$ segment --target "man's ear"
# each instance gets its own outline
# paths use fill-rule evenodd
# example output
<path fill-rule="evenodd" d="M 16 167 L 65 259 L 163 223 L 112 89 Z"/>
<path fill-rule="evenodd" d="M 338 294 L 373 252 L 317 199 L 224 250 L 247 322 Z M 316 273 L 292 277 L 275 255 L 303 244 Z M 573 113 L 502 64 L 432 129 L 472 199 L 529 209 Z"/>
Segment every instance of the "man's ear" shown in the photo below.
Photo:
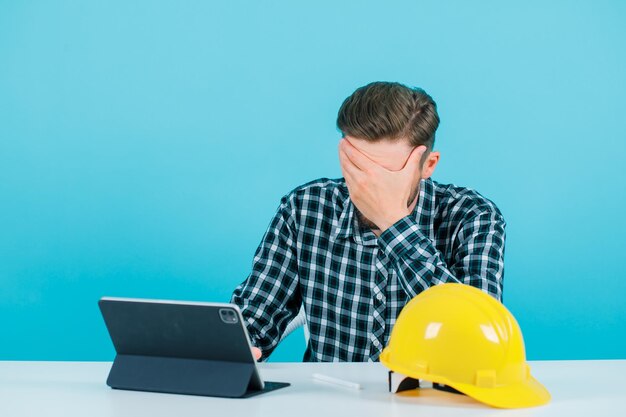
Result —
<path fill-rule="evenodd" d="M 422 167 L 421 175 L 422 179 L 426 179 L 431 177 L 440 159 L 440 152 L 436 151 L 433 151 L 426 155 L 426 159 Z"/>

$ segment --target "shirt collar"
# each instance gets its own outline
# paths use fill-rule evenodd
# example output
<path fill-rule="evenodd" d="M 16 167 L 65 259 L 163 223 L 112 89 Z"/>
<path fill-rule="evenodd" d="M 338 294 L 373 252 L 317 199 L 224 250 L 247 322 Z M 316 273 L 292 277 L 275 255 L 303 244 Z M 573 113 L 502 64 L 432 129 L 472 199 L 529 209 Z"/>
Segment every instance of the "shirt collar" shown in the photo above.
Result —
<path fill-rule="evenodd" d="M 431 178 L 421 180 L 420 187 L 419 198 L 412 214 L 416 222 L 422 231 L 428 235 L 434 242 L 434 234 L 435 230 L 434 225 L 436 202 L 435 184 Z"/>
<path fill-rule="evenodd" d="M 346 189 L 346 196 L 343 200 L 343 208 L 335 225 L 332 235 L 335 239 L 346 239 L 354 235 L 355 228 L 354 225 L 356 220 L 355 215 L 354 205 L 351 200 L 347 191 L 347 186 Z"/>
<path fill-rule="evenodd" d="M 346 196 L 343 201 L 343 208 L 333 231 L 332 236 L 336 239 L 347 239 L 352 237 L 356 243 L 368 246 L 377 246 L 377 237 L 371 230 L 360 227 L 356 214 L 354 205 L 350 198 L 346 188 Z M 427 231 L 432 240 L 434 235 L 433 222 L 433 212 L 435 205 L 435 200 L 434 185 L 432 180 L 430 178 L 421 180 L 418 201 L 411 215 L 422 230 Z"/>

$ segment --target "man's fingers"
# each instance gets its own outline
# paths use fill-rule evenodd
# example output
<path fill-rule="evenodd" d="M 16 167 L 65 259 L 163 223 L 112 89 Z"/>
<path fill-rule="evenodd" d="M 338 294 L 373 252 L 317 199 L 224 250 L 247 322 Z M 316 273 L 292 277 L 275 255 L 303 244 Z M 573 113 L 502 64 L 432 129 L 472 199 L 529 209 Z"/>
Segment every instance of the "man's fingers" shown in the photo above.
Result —
<path fill-rule="evenodd" d="M 345 155 L 341 149 L 340 151 L 341 167 L 342 171 L 345 181 L 347 187 L 351 198 L 353 202 L 356 197 L 354 193 L 357 192 L 354 188 L 360 182 L 363 177 L 364 173 L 358 170 L 350 161 Z"/>
<path fill-rule="evenodd" d="M 421 145 L 415 148 L 414 148 L 409 157 L 403 169 L 408 169 L 412 170 L 420 166 L 420 162 L 423 156 L 427 149 L 427 146 Z"/>
<path fill-rule="evenodd" d="M 357 179 L 358 178 L 356 173 L 352 172 L 348 169 L 343 168 L 342 172 L 348 186 L 350 184 L 355 184 L 358 182 Z"/>
<path fill-rule="evenodd" d="M 344 172 L 344 176 L 349 175 L 347 176 L 353 177 L 357 176 L 361 173 L 358 168 L 349 158 L 345 152 L 343 148 L 340 147 L 339 151 L 339 155 L 341 167 L 343 172 Z"/>
<path fill-rule="evenodd" d="M 369 170 L 375 170 L 380 168 L 380 166 L 370 159 L 350 143 L 347 139 L 343 138 L 340 142 L 340 150 L 343 150 L 345 154 L 350 160 L 358 169 L 362 171 Z"/>
<path fill-rule="evenodd" d="M 252 347 L 252 353 L 255 360 L 259 360 L 260 359 L 262 355 L 262 351 L 258 348 L 256 347 Z"/>

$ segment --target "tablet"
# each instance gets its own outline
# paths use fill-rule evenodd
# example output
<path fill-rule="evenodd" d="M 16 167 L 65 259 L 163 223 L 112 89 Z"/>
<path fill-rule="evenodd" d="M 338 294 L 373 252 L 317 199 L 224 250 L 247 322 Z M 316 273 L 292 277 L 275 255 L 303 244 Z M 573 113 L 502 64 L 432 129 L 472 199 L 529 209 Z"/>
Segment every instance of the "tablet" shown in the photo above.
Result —
<path fill-rule="evenodd" d="M 264 382 L 260 376 L 252 353 L 248 333 L 239 308 L 234 304 L 104 297 L 98 303 L 117 355 L 106 382 L 111 388 L 159 392 L 227 397 L 247 397 L 288 386 L 288 383 Z"/>

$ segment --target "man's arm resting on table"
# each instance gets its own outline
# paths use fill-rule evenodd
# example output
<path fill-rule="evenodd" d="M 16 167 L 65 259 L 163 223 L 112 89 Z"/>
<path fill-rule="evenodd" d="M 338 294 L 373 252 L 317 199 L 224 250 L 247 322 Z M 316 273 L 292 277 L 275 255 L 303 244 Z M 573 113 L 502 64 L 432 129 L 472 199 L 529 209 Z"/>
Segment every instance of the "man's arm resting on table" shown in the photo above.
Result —
<path fill-rule="evenodd" d="M 502 299 L 502 284 L 504 268 L 505 221 L 497 210 L 485 210 L 464 221 L 452 244 L 453 258 L 451 263 L 447 264 L 443 255 L 435 246 L 428 236 L 423 233 L 415 220 L 410 215 L 402 218 L 382 233 L 379 238 L 379 246 L 392 261 L 395 270 L 398 274 L 400 282 L 406 292 L 411 298 L 433 285 L 450 282 L 459 282 L 473 286 L 488 293 L 498 300 Z"/>
<path fill-rule="evenodd" d="M 293 214 L 289 200 L 286 196 L 281 199 L 281 203 L 264 236 L 254 256 L 252 272 L 245 281 L 236 288 L 230 301 L 239 306 L 251 338 L 251 344 L 261 352 L 260 358 L 266 359 L 278 344 L 287 325 L 298 313 L 301 301 L 298 283 Z M 255 357 L 260 354 L 253 349 Z"/>

